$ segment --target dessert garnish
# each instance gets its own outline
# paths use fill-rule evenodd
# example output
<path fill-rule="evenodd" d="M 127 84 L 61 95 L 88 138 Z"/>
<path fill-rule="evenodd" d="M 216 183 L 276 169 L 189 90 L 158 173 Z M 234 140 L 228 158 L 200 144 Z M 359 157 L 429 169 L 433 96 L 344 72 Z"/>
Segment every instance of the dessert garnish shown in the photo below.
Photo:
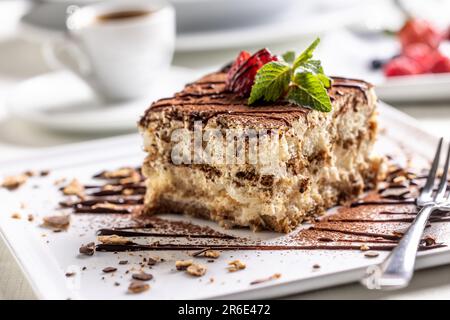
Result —
<path fill-rule="evenodd" d="M 232 65 L 227 75 L 226 85 L 229 90 L 243 96 L 248 96 L 251 92 L 255 77 L 259 69 L 268 62 L 279 60 L 276 56 L 272 55 L 268 49 L 264 48 L 252 55 L 246 51 L 242 51 Z"/>
<path fill-rule="evenodd" d="M 331 111 L 331 102 L 326 89 L 331 86 L 331 80 L 325 75 L 320 60 L 313 60 L 313 52 L 321 40 L 318 37 L 307 49 L 297 56 L 294 52 L 290 51 L 284 54 L 279 58 L 271 54 L 266 48 L 259 51 L 252 56 L 246 51 L 241 52 L 236 60 L 232 65 L 227 76 L 227 88 L 231 91 L 243 96 L 249 96 L 248 104 L 251 105 L 261 101 L 268 102 L 274 102 L 283 99 L 290 101 L 291 103 L 311 108 L 323 112 L 327 112 Z"/>

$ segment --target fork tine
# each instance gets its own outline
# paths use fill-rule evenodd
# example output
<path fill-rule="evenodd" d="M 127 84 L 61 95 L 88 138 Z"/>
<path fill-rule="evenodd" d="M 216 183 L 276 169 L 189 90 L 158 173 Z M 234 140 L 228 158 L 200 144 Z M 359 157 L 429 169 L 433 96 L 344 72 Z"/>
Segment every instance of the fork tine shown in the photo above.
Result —
<path fill-rule="evenodd" d="M 445 195 L 447 188 L 447 183 L 448 185 L 447 179 L 449 166 L 450 158 L 450 145 L 449 145 L 447 153 L 446 161 L 444 166 L 444 170 L 440 181 L 438 190 L 435 197 L 435 201 L 439 202 L 444 200 Z"/>
<path fill-rule="evenodd" d="M 443 138 L 441 137 L 439 141 L 435 156 L 425 185 L 419 197 L 420 202 L 421 201 L 426 201 L 431 200 L 431 196 L 433 192 L 433 186 L 435 181 L 437 169 L 439 165 L 442 144 L 443 142 Z"/>

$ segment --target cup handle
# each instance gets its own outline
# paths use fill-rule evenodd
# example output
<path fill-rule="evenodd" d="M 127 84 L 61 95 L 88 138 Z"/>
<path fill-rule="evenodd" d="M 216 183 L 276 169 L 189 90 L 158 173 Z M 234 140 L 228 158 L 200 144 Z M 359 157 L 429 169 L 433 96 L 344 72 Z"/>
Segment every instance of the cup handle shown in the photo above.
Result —
<path fill-rule="evenodd" d="M 87 77 L 91 72 L 91 65 L 87 56 L 86 55 L 75 41 L 67 36 L 65 38 L 57 40 L 50 41 L 44 44 L 43 51 L 44 58 L 52 69 L 68 68 L 69 69 L 81 77 Z"/>

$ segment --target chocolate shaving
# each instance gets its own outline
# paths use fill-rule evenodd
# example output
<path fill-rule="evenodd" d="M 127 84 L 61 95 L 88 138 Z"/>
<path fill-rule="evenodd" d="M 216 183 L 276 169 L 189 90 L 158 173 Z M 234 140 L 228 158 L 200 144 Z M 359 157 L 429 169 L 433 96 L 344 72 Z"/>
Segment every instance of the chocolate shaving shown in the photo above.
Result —
<path fill-rule="evenodd" d="M 79 253 L 82 254 L 86 255 L 91 256 L 94 254 L 95 250 L 95 243 L 93 242 L 91 242 L 86 245 L 82 245 L 79 249 Z"/>
<path fill-rule="evenodd" d="M 107 267 L 102 270 L 104 273 L 111 273 L 117 271 L 117 268 L 113 267 Z"/>
<path fill-rule="evenodd" d="M 149 280 L 153 279 L 153 275 L 143 272 L 138 273 L 132 274 L 132 278 L 135 280 L 145 281 L 149 281 Z"/>

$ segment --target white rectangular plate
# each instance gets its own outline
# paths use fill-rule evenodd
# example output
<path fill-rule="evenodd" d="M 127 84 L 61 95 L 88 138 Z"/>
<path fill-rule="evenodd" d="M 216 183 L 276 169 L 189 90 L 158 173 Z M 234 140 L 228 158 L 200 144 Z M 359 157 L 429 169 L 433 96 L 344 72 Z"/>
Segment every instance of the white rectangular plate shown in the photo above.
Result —
<path fill-rule="evenodd" d="M 174 271 L 174 260 L 189 258 L 187 252 L 169 252 L 107 253 L 97 252 L 93 257 L 82 257 L 77 254 L 81 244 L 95 241 L 95 232 L 103 219 L 84 215 L 73 215 L 70 227 L 67 232 L 54 233 L 39 226 L 43 216 L 55 214 L 58 201 L 62 200 L 54 181 L 62 177 L 70 179 L 74 177 L 88 184 L 93 174 L 105 169 L 113 169 L 121 166 L 140 165 L 144 155 L 141 151 L 141 141 L 139 136 L 133 135 L 52 149 L 32 158 L 0 164 L 0 177 L 33 169 L 51 169 L 51 174 L 46 178 L 33 178 L 15 192 L 0 189 L 0 229 L 2 237 L 13 253 L 39 298 L 48 299 L 170 299 L 243 298 L 272 298 L 356 281 L 360 279 L 368 265 L 381 261 L 387 253 L 382 251 L 378 258 L 367 259 L 361 252 L 332 250 L 223 252 L 221 257 L 214 263 L 207 263 L 208 271 L 204 277 L 194 278 L 182 272 Z M 384 133 L 377 143 L 377 151 L 388 153 L 393 144 L 401 141 L 406 151 L 423 160 L 432 153 L 437 139 L 419 129 L 414 120 L 388 106 L 380 104 L 380 123 Z M 140 256 L 158 256 L 165 259 L 150 270 L 154 277 L 150 282 L 151 289 L 145 293 L 133 295 L 126 292 L 131 277 L 125 271 L 142 260 Z M 419 253 L 417 268 L 424 268 L 448 263 L 450 259 L 450 247 Z M 226 269 L 227 262 L 233 259 L 239 259 L 247 264 L 247 269 L 230 274 Z M 247 230 L 232 230 L 233 234 L 254 237 L 272 238 L 282 236 L 271 232 L 253 233 Z M 438 224 L 437 232 L 444 235 L 445 242 L 450 244 L 450 224 Z M 256 285 L 249 284 L 254 280 L 268 277 L 280 272 L 281 278 Z M 192 220 L 197 224 L 207 225 L 220 230 L 214 223 L 201 220 L 177 216 L 178 219 Z M 118 267 L 118 271 L 113 274 L 102 274 L 102 269 L 108 266 Z M 22 219 L 11 219 L 11 213 L 20 212 Z M 67 271 L 76 271 L 75 277 L 64 277 Z M 35 216 L 34 222 L 28 222 L 26 218 L 29 213 Z M 129 260 L 129 265 L 118 265 L 118 260 Z M 317 270 L 312 267 L 317 263 L 322 267 Z M 115 286 L 116 281 L 122 285 Z"/>

